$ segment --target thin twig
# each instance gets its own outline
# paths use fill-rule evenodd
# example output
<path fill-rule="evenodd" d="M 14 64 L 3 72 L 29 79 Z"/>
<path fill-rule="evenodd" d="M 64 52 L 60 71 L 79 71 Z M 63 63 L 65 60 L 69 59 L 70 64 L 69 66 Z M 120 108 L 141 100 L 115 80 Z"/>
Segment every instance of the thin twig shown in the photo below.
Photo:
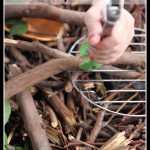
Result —
<path fill-rule="evenodd" d="M 96 122 L 94 126 L 93 130 L 92 130 L 88 140 L 90 142 L 94 142 L 100 132 L 102 128 L 102 124 L 104 123 L 102 123 L 105 113 L 105 111 L 104 110 L 100 110 L 98 114 Z M 106 108 L 109 106 L 107 105 L 103 106 Z"/>
<path fill-rule="evenodd" d="M 48 47 L 49 46 L 46 46 L 43 44 L 37 41 L 30 42 L 18 40 L 14 40 L 5 38 L 4 41 L 6 45 L 10 45 L 15 47 L 18 48 L 28 51 L 41 52 L 39 53 L 44 54 L 54 58 L 70 57 L 72 55 L 68 54 L 67 54 L 56 49 Z"/>

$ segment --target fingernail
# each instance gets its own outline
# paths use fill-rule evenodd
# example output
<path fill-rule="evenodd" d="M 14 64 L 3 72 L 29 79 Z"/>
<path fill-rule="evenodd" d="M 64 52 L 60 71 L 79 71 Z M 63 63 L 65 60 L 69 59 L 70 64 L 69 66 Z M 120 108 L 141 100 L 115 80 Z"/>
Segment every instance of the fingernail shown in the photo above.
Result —
<path fill-rule="evenodd" d="M 94 34 L 90 35 L 88 39 L 90 39 L 94 37 Z"/>
<path fill-rule="evenodd" d="M 97 49 L 97 47 L 95 46 L 91 46 L 92 48 Z"/>
<path fill-rule="evenodd" d="M 94 60 L 94 57 L 91 55 L 88 57 L 92 60 Z"/>

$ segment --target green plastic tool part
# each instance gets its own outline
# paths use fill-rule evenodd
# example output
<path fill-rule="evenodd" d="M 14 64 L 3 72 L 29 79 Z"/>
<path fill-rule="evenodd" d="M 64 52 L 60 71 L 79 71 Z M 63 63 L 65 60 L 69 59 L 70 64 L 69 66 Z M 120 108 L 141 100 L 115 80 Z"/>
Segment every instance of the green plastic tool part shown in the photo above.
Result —
<path fill-rule="evenodd" d="M 88 59 L 88 60 L 82 63 L 81 62 L 79 66 L 80 68 L 81 69 L 85 71 L 88 71 L 89 69 L 89 71 L 97 68 L 102 66 L 102 64 L 99 64 L 94 61 L 90 59 Z"/>
<path fill-rule="evenodd" d="M 83 56 L 88 56 L 89 55 L 86 50 L 88 50 L 86 49 L 90 47 L 91 46 L 87 43 L 89 42 L 85 42 L 81 45 L 80 50 L 80 55 Z"/>
<path fill-rule="evenodd" d="M 82 63 L 80 63 L 79 68 L 85 71 L 89 71 L 97 68 L 102 66 L 102 64 L 99 64 L 89 58 L 88 60 Z M 89 42 L 85 42 L 81 45 L 80 50 L 80 55 L 83 56 L 89 56 L 89 55 L 86 50 L 88 50 L 86 49 L 90 47 L 91 46 L 87 43 Z"/>

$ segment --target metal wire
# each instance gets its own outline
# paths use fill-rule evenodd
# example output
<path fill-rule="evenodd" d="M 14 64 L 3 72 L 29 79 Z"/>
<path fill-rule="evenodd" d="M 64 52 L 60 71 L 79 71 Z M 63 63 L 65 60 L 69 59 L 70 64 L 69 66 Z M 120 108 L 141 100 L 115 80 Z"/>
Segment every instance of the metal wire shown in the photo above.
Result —
<path fill-rule="evenodd" d="M 144 117 L 147 115 L 143 114 L 144 115 L 127 114 L 119 112 L 116 112 L 109 109 L 103 107 L 102 104 L 109 104 L 116 103 L 120 104 L 127 103 L 131 104 L 140 103 L 145 103 L 145 100 L 137 100 L 127 101 L 126 99 L 122 100 L 119 100 L 103 101 L 104 96 L 99 97 L 97 93 L 93 90 L 85 90 L 81 89 L 79 85 L 83 83 L 89 82 L 94 83 L 101 82 L 105 83 L 106 82 L 112 82 L 116 83 L 118 82 L 122 83 L 127 82 L 134 82 L 134 84 L 137 83 L 141 82 L 144 87 L 144 89 L 127 89 L 129 90 L 121 89 L 112 89 L 106 90 L 105 94 L 116 92 L 127 94 L 132 93 L 146 93 L 145 86 L 145 79 L 110 79 L 94 80 L 90 79 L 92 80 L 73 80 L 72 83 L 74 87 L 85 99 L 86 100 L 95 106 L 108 112 L 111 113 L 123 116 L 136 117 Z M 94 73 L 100 72 L 98 73 L 113 72 L 135 72 L 137 71 L 132 69 L 120 70 L 122 69 L 114 70 L 94 69 L 96 70 L 89 71 L 85 71 L 79 70 L 82 72 L 90 72 Z M 75 51 L 75 47 L 81 44 L 87 40 L 87 36 L 83 36 L 74 43 L 71 48 L 69 52 L 71 54 L 79 54 L 79 51 Z M 140 54 L 141 53 L 145 53 L 145 49 L 146 45 L 144 42 L 138 43 L 140 42 L 131 42 L 129 46 L 140 46 L 140 48 L 143 47 L 142 51 L 140 51 L 136 49 L 132 49 L 131 53 L 136 53 Z M 139 33 L 134 35 L 134 38 L 145 38 L 146 34 L 146 32 L 144 29 L 136 28 L 135 29 L 135 34 L 137 31 L 142 33 L 140 35 Z M 85 94 L 90 93 L 95 95 L 95 100 L 91 99 Z M 76 70 L 71 70 L 73 71 L 69 71 L 69 74 L 71 80 L 71 72 L 76 72 Z M 77 71 L 79 71 L 78 69 Z M 145 70 L 144 71 L 145 73 Z"/>

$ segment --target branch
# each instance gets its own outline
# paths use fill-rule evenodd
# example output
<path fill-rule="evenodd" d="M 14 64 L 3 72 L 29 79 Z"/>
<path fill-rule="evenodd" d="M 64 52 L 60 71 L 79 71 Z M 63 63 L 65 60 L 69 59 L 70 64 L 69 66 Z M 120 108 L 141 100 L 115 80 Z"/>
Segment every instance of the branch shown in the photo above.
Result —
<path fill-rule="evenodd" d="M 69 126 L 71 126 L 75 124 L 76 122 L 75 118 L 74 117 L 72 112 L 71 114 L 71 112 L 61 100 L 57 95 L 54 95 L 52 89 L 45 87 L 41 87 L 43 88 L 40 88 L 43 92 L 46 98 L 46 99 L 50 104 L 57 114 L 59 114 L 66 122 Z"/>
<path fill-rule="evenodd" d="M 83 18 L 85 13 L 83 12 L 74 11 L 70 10 L 67 10 L 53 6 L 45 4 L 37 4 L 31 5 L 32 4 L 28 5 L 5 5 L 5 16 L 6 18 L 23 17 L 43 18 L 55 20 L 61 22 L 63 22 L 75 25 L 84 25 L 84 20 Z"/>
<path fill-rule="evenodd" d="M 134 71 L 132 71 L 124 72 L 123 69 L 118 68 L 111 65 L 107 65 L 103 66 L 104 67 L 100 70 L 104 69 L 105 70 L 113 70 L 113 72 L 107 72 L 107 71 L 104 73 L 115 76 L 116 77 L 128 79 L 134 79 L 138 78 L 141 74 L 141 73 Z M 118 72 L 118 71 L 122 71 L 123 72 Z"/>
<path fill-rule="evenodd" d="M 100 110 L 98 114 L 96 122 L 93 129 L 92 130 L 90 135 L 88 139 L 88 142 L 94 142 L 96 139 L 102 128 L 104 116 L 105 116 L 105 111 L 104 110 Z M 103 107 L 107 108 L 109 106 L 107 104 Z"/>
<path fill-rule="evenodd" d="M 25 73 L 21 74 L 6 82 L 5 87 L 5 99 L 9 98 L 18 93 L 33 85 L 37 84 L 37 83 L 50 77 L 51 76 L 55 75 L 62 72 L 62 71 L 66 71 L 71 69 L 72 68 L 79 66 L 80 63 L 86 60 L 86 58 L 80 57 L 69 57 L 67 58 L 61 58 L 53 60 L 51 60 L 45 63 L 27 71 Z"/>
<path fill-rule="evenodd" d="M 80 63 L 85 61 L 86 59 L 87 61 L 87 57 L 76 56 L 72 56 L 70 57 L 64 58 L 54 59 L 35 67 L 35 68 L 29 70 L 22 74 L 17 76 L 10 80 L 6 82 L 5 87 L 5 97 L 6 99 L 9 98 L 22 91 L 29 87 L 30 87 L 38 83 L 39 82 L 48 78 L 51 76 L 55 75 L 64 71 L 70 70 L 78 67 Z M 145 55 L 139 54 L 133 54 L 126 52 L 125 52 L 121 58 L 112 64 L 116 64 L 139 65 L 139 66 L 144 64 L 145 60 Z M 103 67 L 102 65 L 101 69 Z"/>
<path fill-rule="evenodd" d="M 54 58 L 59 58 L 68 57 L 72 56 L 72 55 L 59 51 L 59 50 L 48 47 L 36 41 L 34 42 L 29 42 L 23 41 L 17 40 L 19 41 L 9 39 L 5 39 L 4 41 L 6 45 L 10 45 L 15 47 L 18 48 L 29 51 L 39 52 L 43 54 L 47 55 Z M 144 64 L 145 62 L 145 54 L 137 54 L 126 52 L 125 52 L 120 59 L 119 59 L 113 63 L 111 63 L 116 65 L 119 64 L 140 66 Z"/>
<path fill-rule="evenodd" d="M 51 150 L 51 148 L 48 139 L 46 135 L 46 133 L 43 122 L 42 122 L 41 118 L 40 118 L 34 103 L 34 101 L 30 92 L 29 89 L 27 89 L 21 92 L 16 95 L 17 101 L 17 103 L 20 109 L 22 114 L 22 118 L 24 123 L 25 128 L 27 131 L 31 141 L 33 149 L 36 150 Z M 16 76 L 17 75 L 21 73 L 21 70 L 15 65 L 9 65 L 10 73 L 11 78 Z"/>
<path fill-rule="evenodd" d="M 67 54 L 56 49 L 51 48 L 44 45 L 37 41 L 32 42 L 28 42 L 19 40 L 15 40 L 9 39 L 5 38 L 7 39 L 4 39 L 5 44 L 7 45 L 14 46 L 14 47 L 22 49 L 28 51 L 41 52 L 39 53 L 44 54 L 54 58 L 59 58 L 72 56 L 68 54 Z"/>

